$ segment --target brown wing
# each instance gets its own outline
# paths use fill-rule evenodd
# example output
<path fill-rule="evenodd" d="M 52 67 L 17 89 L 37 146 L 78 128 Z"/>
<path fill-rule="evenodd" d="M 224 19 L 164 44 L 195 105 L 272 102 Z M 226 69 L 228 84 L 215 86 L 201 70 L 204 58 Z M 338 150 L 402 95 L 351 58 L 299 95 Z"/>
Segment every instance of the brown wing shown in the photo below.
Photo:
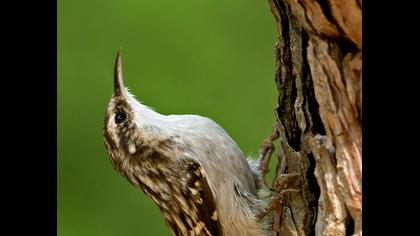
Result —
<path fill-rule="evenodd" d="M 187 172 L 187 176 L 188 176 L 186 189 L 189 193 L 196 212 L 197 217 L 197 221 L 196 225 L 194 229 L 194 235 L 204 235 L 221 236 L 223 235 L 222 230 L 220 223 L 218 219 L 218 214 L 215 200 L 207 179 L 206 173 L 200 164 L 194 161 L 190 161 L 188 165 Z"/>
<path fill-rule="evenodd" d="M 165 169 L 158 170 L 160 176 L 154 179 L 166 180 L 149 187 L 143 184 L 141 186 L 144 192 L 155 201 L 160 208 L 170 229 L 174 235 L 181 236 L 223 236 L 221 225 L 218 219 L 218 215 L 216 203 L 205 172 L 202 166 L 197 162 L 193 160 L 186 160 L 181 163 L 174 164 L 172 163 L 165 163 Z M 155 190 L 160 187 L 159 191 Z M 152 181 L 147 182 L 152 183 Z"/>

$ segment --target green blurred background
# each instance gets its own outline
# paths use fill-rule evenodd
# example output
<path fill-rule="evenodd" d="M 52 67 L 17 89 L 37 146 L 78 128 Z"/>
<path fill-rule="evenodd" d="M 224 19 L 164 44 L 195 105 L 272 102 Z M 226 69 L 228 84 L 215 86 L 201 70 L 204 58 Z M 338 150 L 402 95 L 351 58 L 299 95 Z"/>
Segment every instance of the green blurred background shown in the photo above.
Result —
<path fill-rule="evenodd" d="M 274 79 L 274 46 L 276 39 L 275 25 L 267 1 L 251 0 L 185 0 L 181 1 L 165 0 L 153 1 L 117 0 L 58 0 L 58 236 L 98 236 L 170 235 L 158 208 L 140 191 L 133 187 L 113 170 L 104 148 L 102 133 L 102 124 L 106 107 L 113 90 L 113 64 L 117 49 L 122 47 L 124 77 L 125 83 L 140 100 L 164 114 L 177 113 L 200 114 L 211 118 L 225 128 L 246 154 L 255 155 L 261 142 L 271 133 L 277 96 Z"/>

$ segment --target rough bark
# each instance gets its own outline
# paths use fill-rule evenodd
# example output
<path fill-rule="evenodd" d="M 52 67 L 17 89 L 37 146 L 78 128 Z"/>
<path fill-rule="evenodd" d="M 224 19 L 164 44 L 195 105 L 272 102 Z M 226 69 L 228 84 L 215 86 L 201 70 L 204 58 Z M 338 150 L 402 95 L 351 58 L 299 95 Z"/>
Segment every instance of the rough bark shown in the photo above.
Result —
<path fill-rule="evenodd" d="M 276 22 L 279 38 L 275 48 L 276 66 L 275 79 L 279 94 L 275 130 L 276 134 L 266 141 L 263 147 L 271 154 L 273 137 L 279 138 L 278 162 L 275 181 L 272 186 L 274 196 L 270 209 L 274 210 L 273 235 L 362 235 L 362 178 L 361 133 L 362 109 L 361 94 L 362 50 L 361 0 L 268 0 Z M 295 189 L 299 191 L 283 191 L 288 189 Z M 265 157 L 264 163 L 269 163 Z"/>

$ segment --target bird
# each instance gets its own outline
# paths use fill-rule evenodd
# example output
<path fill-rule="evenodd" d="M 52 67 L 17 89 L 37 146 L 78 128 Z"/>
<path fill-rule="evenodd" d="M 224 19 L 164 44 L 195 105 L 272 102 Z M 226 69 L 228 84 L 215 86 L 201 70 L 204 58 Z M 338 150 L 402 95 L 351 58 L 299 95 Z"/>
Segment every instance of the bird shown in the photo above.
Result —
<path fill-rule="evenodd" d="M 224 129 L 211 119 L 202 116 L 189 114 L 175 115 L 164 115 L 138 101 L 123 84 L 121 50 L 117 50 L 114 69 L 114 91 L 107 107 L 103 127 L 104 142 L 111 164 L 115 170 L 134 186 L 142 191 L 158 206 L 169 229 L 173 235 L 188 236 L 252 236 L 269 235 L 269 226 L 255 216 L 264 208 L 264 201 L 259 198 L 259 191 L 265 187 L 261 175 L 261 168 L 257 161 L 245 156 L 240 148 Z"/>

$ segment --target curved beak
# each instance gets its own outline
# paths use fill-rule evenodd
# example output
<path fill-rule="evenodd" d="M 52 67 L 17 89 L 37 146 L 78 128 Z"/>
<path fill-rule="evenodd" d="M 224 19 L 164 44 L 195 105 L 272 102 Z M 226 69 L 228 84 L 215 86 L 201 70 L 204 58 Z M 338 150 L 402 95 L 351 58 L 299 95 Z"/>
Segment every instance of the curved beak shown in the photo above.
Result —
<path fill-rule="evenodd" d="M 116 96 L 120 96 L 124 97 L 124 87 L 122 73 L 121 51 L 122 50 L 118 50 L 116 59 L 115 63 L 114 72 L 114 95 Z"/>

